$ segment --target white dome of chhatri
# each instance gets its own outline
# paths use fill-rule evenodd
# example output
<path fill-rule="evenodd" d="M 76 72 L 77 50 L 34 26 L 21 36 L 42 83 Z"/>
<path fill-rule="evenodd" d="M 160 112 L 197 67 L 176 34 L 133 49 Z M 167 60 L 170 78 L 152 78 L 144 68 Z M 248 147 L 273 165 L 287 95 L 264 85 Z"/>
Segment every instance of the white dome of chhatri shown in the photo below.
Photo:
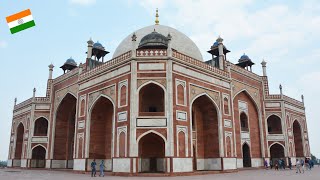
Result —
<path fill-rule="evenodd" d="M 155 31 L 167 37 L 167 36 L 170 32 L 171 37 L 172 35 L 171 42 L 171 47 L 179 52 L 196 59 L 199 60 L 203 60 L 202 54 L 201 53 L 199 49 L 193 41 L 188 37 L 184 34 L 173 28 L 167 26 L 161 25 L 151 25 L 138 30 L 134 32 L 136 34 L 137 40 L 136 38 L 135 48 L 137 49 L 142 38 L 147 35 Z M 118 56 L 131 50 L 132 46 L 132 38 L 133 33 L 132 33 L 126 37 L 118 46 L 115 51 L 113 55 L 113 59 L 114 58 Z"/>

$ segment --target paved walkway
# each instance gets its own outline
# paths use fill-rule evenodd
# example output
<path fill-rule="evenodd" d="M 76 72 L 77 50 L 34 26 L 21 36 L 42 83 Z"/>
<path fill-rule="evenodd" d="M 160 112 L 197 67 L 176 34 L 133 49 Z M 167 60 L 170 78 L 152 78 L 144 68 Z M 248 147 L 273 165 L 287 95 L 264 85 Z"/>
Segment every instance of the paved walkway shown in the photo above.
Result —
<path fill-rule="evenodd" d="M 214 174 L 209 175 L 189 176 L 167 177 L 121 177 L 115 176 L 97 177 L 93 179 L 102 179 L 125 180 L 159 180 L 157 179 L 165 180 L 169 179 L 174 180 L 299 180 L 303 179 L 312 180 L 320 180 L 320 167 L 316 167 L 311 171 L 307 171 L 303 174 L 296 174 L 295 170 L 284 170 L 280 171 L 268 170 L 258 169 L 260 170 L 245 170 L 234 173 Z M 5 169 L 0 169 L 0 180 L 55 180 L 72 179 L 79 180 L 88 179 L 92 179 L 89 174 L 76 174 L 71 172 L 65 171 L 36 170 Z"/>

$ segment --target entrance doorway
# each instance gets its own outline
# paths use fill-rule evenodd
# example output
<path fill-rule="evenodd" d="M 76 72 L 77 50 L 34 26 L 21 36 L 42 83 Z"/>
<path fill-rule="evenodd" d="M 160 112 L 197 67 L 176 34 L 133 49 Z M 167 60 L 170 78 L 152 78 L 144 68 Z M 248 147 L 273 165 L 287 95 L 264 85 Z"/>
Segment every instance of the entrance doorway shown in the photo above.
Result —
<path fill-rule="evenodd" d="M 31 167 L 34 168 L 45 168 L 45 158 L 46 152 L 45 148 L 39 145 L 40 146 L 38 146 L 34 148 L 33 148 L 32 152 Z"/>
<path fill-rule="evenodd" d="M 139 151 L 140 163 L 139 172 L 145 172 L 154 173 L 165 172 L 166 168 L 165 153 L 165 143 L 162 137 L 154 133 L 149 133 L 140 139 L 139 144 Z"/>
<path fill-rule="evenodd" d="M 244 143 L 246 144 L 243 144 L 242 148 L 243 158 L 243 167 L 251 167 L 251 160 L 250 149 L 248 145 L 249 144 Z"/>

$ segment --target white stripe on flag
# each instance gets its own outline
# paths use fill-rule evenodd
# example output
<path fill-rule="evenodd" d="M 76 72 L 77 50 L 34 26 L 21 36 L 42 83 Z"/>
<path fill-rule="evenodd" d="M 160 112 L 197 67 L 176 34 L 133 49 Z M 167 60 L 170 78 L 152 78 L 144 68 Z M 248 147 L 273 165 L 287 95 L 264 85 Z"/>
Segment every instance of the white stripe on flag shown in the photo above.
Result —
<path fill-rule="evenodd" d="M 17 26 L 22 25 L 18 22 L 20 19 L 17 20 L 13 21 L 9 23 L 8 24 L 8 25 L 10 29 Z M 23 22 L 24 23 L 28 22 L 33 20 L 33 19 L 32 15 L 27 15 L 29 16 L 26 16 L 22 18 Z"/>

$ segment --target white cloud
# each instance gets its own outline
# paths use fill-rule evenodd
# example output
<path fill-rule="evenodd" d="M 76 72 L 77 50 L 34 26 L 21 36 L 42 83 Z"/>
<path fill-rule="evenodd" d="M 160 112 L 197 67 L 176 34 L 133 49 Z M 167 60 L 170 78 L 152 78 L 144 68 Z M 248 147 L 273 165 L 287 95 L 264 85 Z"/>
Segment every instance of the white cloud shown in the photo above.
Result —
<path fill-rule="evenodd" d="M 150 12 L 154 13 L 156 8 L 160 8 L 160 9 L 164 7 L 166 3 L 166 1 L 164 0 L 140 0 L 139 3 L 140 5 L 146 9 L 147 9 L 148 12 Z M 129 2 L 131 2 L 130 0 Z"/>
<path fill-rule="evenodd" d="M 8 45 L 6 41 L 0 41 L 0 48 L 6 48 Z"/>
<path fill-rule="evenodd" d="M 85 6 L 95 4 L 96 2 L 96 0 L 70 0 L 70 3 L 73 4 Z"/>

